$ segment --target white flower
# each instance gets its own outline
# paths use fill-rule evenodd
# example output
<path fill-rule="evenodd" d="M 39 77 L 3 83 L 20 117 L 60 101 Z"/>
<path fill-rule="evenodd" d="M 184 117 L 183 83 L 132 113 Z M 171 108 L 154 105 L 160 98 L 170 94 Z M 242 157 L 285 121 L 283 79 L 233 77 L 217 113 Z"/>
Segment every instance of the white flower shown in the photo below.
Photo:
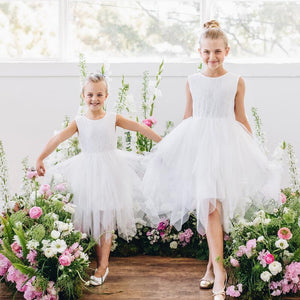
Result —
<path fill-rule="evenodd" d="M 48 258 L 52 257 L 56 254 L 53 248 L 46 248 L 44 251 L 44 255 Z"/>
<path fill-rule="evenodd" d="M 64 205 L 63 210 L 69 213 L 74 214 L 75 210 L 74 207 L 76 206 L 70 203 L 68 203 Z"/>
<path fill-rule="evenodd" d="M 177 249 L 178 245 L 179 244 L 175 241 L 174 241 L 170 243 L 170 248 L 173 249 Z"/>
<path fill-rule="evenodd" d="M 276 241 L 275 244 L 276 247 L 281 249 L 283 250 L 289 247 L 289 246 L 288 242 L 284 239 L 280 239 Z"/>
<path fill-rule="evenodd" d="M 260 217 L 256 217 L 253 221 L 254 222 L 252 222 L 254 226 L 256 226 L 260 224 L 262 220 L 261 219 Z M 247 225 L 249 224 L 244 224 Z"/>
<path fill-rule="evenodd" d="M 266 218 L 265 217 L 265 213 L 264 210 L 261 210 L 257 212 L 256 215 L 258 217 L 262 219 Z"/>
<path fill-rule="evenodd" d="M 261 236 L 257 238 L 257 242 L 261 242 L 264 241 L 264 236 Z"/>
<path fill-rule="evenodd" d="M 83 259 L 85 260 L 83 261 L 88 261 L 89 258 L 87 254 L 83 252 L 80 252 L 80 258 Z"/>
<path fill-rule="evenodd" d="M 263 220 L 263 224 L 267 225 L 272 221 L 270 220 L 272 219 L 268 218 Z"/>
<path fill-rule="evenodd" d="M 284 207 L 283 212 L 284 214 L 289 212 L 289 208 L 288 207 Z"/>
<path fill-rule="evenodd" d="M 64 240 L 58 239 L 54 241 L 51 244 L 51 248 L 52 248 L 57 252 L 62 253 L 66 250 L 67 246 L 66 242 Z"/>
<path fill-rule="evenodd" d="M 19 238 L 17 235 L 14 235 L 13 240 L 19 244 L 20 246 L 21 244 Z"/>
<path fill-rule="evenodd" d="M 275 261 L 270 264 L 269 265 L 269 269 L 271 273 L 275 276 L 276 275 L 282 271 L 282 266 L 280 262 L 276 261 Z"/>
<path fill-rule="evenodd" d="M 261 272 L 260 278 L 265 282 L 269 282 L 272 275 L 270 272 L 266 271 L 265 270 L 262 274 Z"/>
<path fill-rule="evenodd" d="M 52 238 L 54 239 L 58 239 L 60 236 L 60 232 L 56 230 L 52 230 L 51 235 Z"/>
<path fill-rule="evenodd" d="M 69 225 L 66 223 L 60 221 L 56 221 L 55 223 L 57 226 L 58 231 L 62 232 L 63 231 L 67 231 L 69 229 Z"/>
<path fill-rule="evenodd" d="M 81 233 L 81 239 L 86 239 L 87 238 L 87 234 L 85 233 Z"/>
<path fill-rule="evenodd" d="M 58 215 L 54 213 L 49 213 L 46 215 L 52 217 L 56 222 L 58 219 Z"/>
<path fill-rule="evenodd" d="M 27 246 L 26 244 L 27 249 L 32 250 L 36 249 L 39 245 L 39 242 L 35 240 L 30 240 L 27 244 Z"/>

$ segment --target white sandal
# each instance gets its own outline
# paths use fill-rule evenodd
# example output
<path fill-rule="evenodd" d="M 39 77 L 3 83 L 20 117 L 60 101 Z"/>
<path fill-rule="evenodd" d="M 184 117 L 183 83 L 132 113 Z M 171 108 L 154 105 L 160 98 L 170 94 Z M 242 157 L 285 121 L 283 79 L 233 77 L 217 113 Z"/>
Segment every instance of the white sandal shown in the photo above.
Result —
<path fill-rule="evenodd" d="M 98 277 L 94 276 L 94 275 L 90 277 L 90 284 L 96 286 L 102 285 L 104 282 L 109 272 L 109 268 L 107 266 L 105 273 L 102 277 Z M 97 272 L 97 269 L 96 270 Z"/>

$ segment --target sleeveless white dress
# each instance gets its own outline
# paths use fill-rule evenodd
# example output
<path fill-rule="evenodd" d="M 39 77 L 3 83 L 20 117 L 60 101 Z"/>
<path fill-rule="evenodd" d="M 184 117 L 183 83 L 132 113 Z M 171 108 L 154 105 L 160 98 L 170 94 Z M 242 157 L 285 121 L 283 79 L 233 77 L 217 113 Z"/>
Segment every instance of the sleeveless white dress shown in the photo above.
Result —
<path fill-rule="evenodd" d="M 143 192 L 150 202 L 155 205 L 158 215 L 169 218 L 171 222 L 179 231 L 183 223 L 187 221 L 190 213 L 194 211 L 197 217 L 197 229 L 202 235 L 206 232 L 208 221 L 208 216 L 214 209 L 218 208 L 222 217 L 224 231 L 230 231 L 232 218 L 238 216 L 243 217 L 250 205 L 264 209 L 271 210 L 279 203 L 281 171 L 280 165 L 274 162 L 269 161 L 252 136 L 242 124 L 235 120 L 234 108 L 239 76 L 229 72 L 224 75 L 216 78 L 208 77 L 199 73 L 189 76 L 188 81 L 193 101 L 193 116 L 184 120 L 166 137 L 160 142 L 146 160 L 147 167 L 143 181 Z"/>
<path fill-rule="evenodd" d="M 107 112 L 103 118 L 98 120 L 91 120 L 84 116 L 76 117 L 81 153 L 59 164 L 48 171 L 48 177 L 58 174 L 62 176 L 66 182 L 70 184 L 71 190 L 73 194 L 73 203 L 76 205 L 74 217 L 74 224 L 75 228 L 92 235 L 97 241 L 104 232 L 109 237 L 112 231 L 117 229 L 120 236 L 126 239 L 136 234 L 136 223 L 142 215 L 140 201 L 142 200 L 141 183 L 142 182 L 136 171 L 135 166 L 139 164 L 139 160 L 136 156 L 132 157 L 130 153 L 125 153 L 116 148 L 116 134 L 115 130 L 116 114 Z"/>

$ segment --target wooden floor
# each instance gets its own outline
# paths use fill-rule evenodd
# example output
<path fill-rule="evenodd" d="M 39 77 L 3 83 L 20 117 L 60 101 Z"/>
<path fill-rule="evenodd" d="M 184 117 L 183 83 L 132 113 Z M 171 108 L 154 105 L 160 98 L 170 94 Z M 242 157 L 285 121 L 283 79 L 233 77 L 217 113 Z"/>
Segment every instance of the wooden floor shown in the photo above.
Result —
<path fill-rule="evenodd" d="M 212 300 L 211 291 L 199 290 L 198 284 L 199 280 L 204 274 L 206 262 L 188 258 L 175 258 L 144 256 L 139 256 L 135 257 L 124 258 L 112 257 L 110 260 L 110 272 L 103 286 L 99 287 L 90 287 L 88 292 L 86 290 L 82 299 L 92 300 L 99 299 L 130 299 L 134 300 L 141 299 L 149 299 L 153 300 L 168 299 L 192 300 L 197 299 L 205 300 L 207 299 Z M 12 295 L 6 288 L 4 284 L 0 284 L 0 300 L 12 300 Z M 92 262 L 91 268 L 95 267 L 95 262 Z M 16 300 L 23 298 L 19 295 Z"/>

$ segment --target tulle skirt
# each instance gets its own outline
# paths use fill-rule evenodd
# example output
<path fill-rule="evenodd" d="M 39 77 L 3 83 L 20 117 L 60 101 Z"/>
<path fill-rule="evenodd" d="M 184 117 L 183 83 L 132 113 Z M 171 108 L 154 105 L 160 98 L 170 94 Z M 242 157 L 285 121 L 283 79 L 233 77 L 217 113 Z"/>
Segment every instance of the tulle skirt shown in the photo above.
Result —
<path fill-rule="evenodd" d="M 202 235 L 206 232 L 208 221 L 208 215 L 217 208 L 221 215 L 223 226 L 226 232 L 230 231 L 232 218 L 239 216 L 243 217 L 250 206 L 267 210 L 271 210 L 279 203 L 280 193 L 281 167 L 277 162 L 270 161 L 244 126 L 235 120 L 218 118 L 196 118 L 192 117 L 183 121 L 165 138 L 158 144 L 145 160 L 146 170 L 143 181 L 143 193 L 156 209 L 155 214 L 169 218 L 171 223 L 179 230 L 187 220 L 191 211 L 197 215 L 197 229 Z"/>
<path fill-rule="evenodd" d="M 49 181 L 52 176 L 61 175 L 66 182 L 70 185 L 73 196 L 73 202 L 75 205 L 74 224 L 75 228 L 92 235 L 95 239 L 99 241 L 99 237 L 105 234 L 109 238 L 113 230 L 118 229 L 118 235 L 126 239 L 136 234 L 136 223 L 143 221 L 144 215 L 147 211 L 147 207 L 143 201 L 141 186 L 143 171 L 141 164 L 141 158 L 137 155 L 118 150 L 114 150 L 95 153 L 81 153 L 68 160 L 63 162 L 48 170 L 46 179 Z"/>

